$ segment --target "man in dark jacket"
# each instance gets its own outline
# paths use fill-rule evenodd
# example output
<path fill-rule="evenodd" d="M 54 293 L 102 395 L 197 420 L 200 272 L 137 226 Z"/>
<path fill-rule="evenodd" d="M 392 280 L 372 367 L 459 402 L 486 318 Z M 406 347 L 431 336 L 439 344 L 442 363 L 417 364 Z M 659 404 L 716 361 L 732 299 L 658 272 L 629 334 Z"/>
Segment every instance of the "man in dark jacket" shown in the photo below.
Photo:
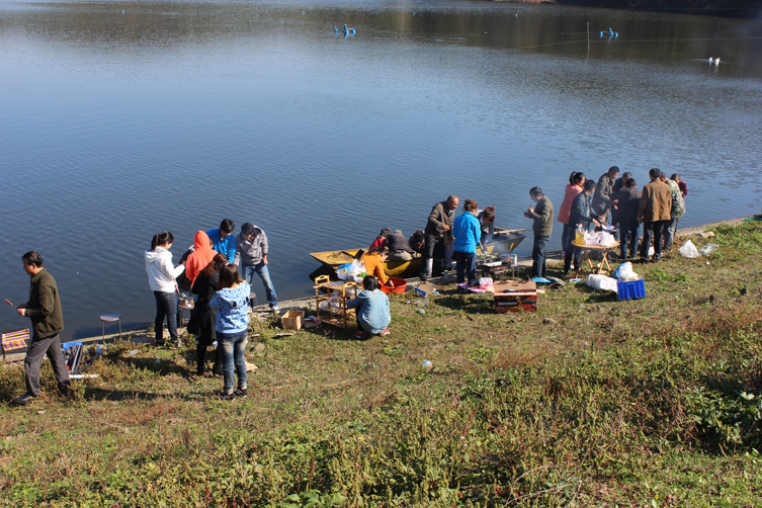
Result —
<path fill-rule="evenodd" d="M 422 281 L 426 281 L 429 276 L 439 276 L 442 272 L 442 264 L 445 256 L 446 244 L 446 237 L 451 235 L 454 212 L 457 208 L 459 204 L 459 198 L 454 195 L 450 195 L 445 202 L 438 203 L 433 207 L 428 219 L 425 231 L 425 242 L 422 259 L 420 277 Z"/>
<path fill-rule="evenodd" d="M 619 168 L 616 166 L 612 166 L 606 174 L 602 175 L 599 179 L 592 202 L 592 211 L 604 221 L 608 217 L 610 209 L 610 196 L 616 179 L 619 173 Z"/>
<path fill-rule="evenodd" d="M 638 218 L 644 223 L 644 239 L 641 248 L 641 262 L 648 262 L 648 253 L 652 238 L 654 247 L 654 263 L 662 258 L 662 239 L 665 225 L 671 220 L 672 200 L 672 190 L 670 186 L 660 180 L 662 171 L 654 167 L 648 172 L 652 182 L 644 186 L 641 197 L 641 201 Z"/>
<path fill-rule="evenodd" d="M 566 224 L 576 231 L 576 226 L 581 223 L 586 232 L 591 221 L 597 226 L 600 226 L 599 216 L 592 212 L 591 196 L 596 187 L 596 183 L 591 180 L 586 180 L 583 192 L 576 196 L 573 202 L 570 213 L 569 222 Z M 575 271 L 580 269 L 582 254 L 582 249 L 576 246 L 572 249 L 568 249 L 565 254 L 563 278 L 569 274 L 571 266 L 572 257 L 574 257 Z"/>
<path fill-rule="evenodd" d="M 29 302 L 18 306 L 17 311 L 19 315 L 28 317 L 32 320 L 33 336 L 24 363 L 27 392 L 13 401 L 18 405 L 25 405 L 41 394 L 40 381 L 40 368 L 46 352 L 50 360 L 59 385 L 59 391 L 67 394 L 70 383 L 68 372 L 62 353 L 59 335 L 64 329 L 63 318 L 60 299 L 55 279 L 43 267 L 42 257 L 37 252 L 29 251 L 22 258 L 24 269 L 31 278 Z"/>
<path fill-rule="evenodd" d="M 531 198 L 537 205 L 533 208 L 530 206 L 523 216 L 533 219 L 533 224 L 534 240 L 532 254 L 533 263 L 532 268 L 532 278 L 545 276 L 546 268 L 546 245 L 552 235 L 553 219 L 553 206 L 549 199 L 543 193 L 541 187 L 533 187 L 529 192 Z"/>
<path fill-rule="evenodd" d="M 415 252 L 410 246 L 408 241 L 400 230 L 396 230 L 387 237 L 386 247 L 388 248 L 389 254 L 388 261 L 409 261 L 413 259 Z"/>
<path fill-rule="evenodd" d="M 637 189 L 637 184 L 634 178 L 629 178 L 626 183 L 626 186 L 619 192 L 612 194 L 611 199 L 612 203 L 616 208 L 617 221 L 618 219 L 621 244 L 621 252 L 622 260 L 626 260 L 628 256 L 628 244 L 629 242 L 631 256 L 637 255 L 639 222 L 638 217 L 641 199 L 641 191 Z"/>

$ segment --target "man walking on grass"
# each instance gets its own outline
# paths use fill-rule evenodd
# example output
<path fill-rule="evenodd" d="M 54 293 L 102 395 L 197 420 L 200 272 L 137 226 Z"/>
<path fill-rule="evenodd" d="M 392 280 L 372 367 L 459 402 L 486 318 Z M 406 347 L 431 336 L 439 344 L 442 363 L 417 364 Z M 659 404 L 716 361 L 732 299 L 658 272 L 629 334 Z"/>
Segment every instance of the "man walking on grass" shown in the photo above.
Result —
<path fill-rule="evenodd" d="M 40 368 L 46 352 L 50 360 L 62 394 L 68 393 L 70 382 L 68 373 L 62 353 L 59 335 L 64 329 L 61 304 L 56 281 L 43 267 L 42 257 L 37 252 L 31 251 L 22 256 L 23 268 L 31 278 L 29 302 L 18 306 L 17 311 L 19 315 L 28 317 L 32 320 L 33 336 L 24 363 L 27 392 L 13 401 L 17 405 L 25 405 L 41 394 L 40 381 Z"/>

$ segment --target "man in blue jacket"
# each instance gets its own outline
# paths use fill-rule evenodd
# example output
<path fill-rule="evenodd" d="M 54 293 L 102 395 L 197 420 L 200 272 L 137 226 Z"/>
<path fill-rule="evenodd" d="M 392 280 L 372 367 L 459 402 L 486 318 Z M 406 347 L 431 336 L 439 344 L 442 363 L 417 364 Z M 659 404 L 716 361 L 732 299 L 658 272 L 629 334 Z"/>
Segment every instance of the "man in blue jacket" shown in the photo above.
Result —
<path fill-rule="evenodd" d="M 571 209 L 569 220 L 567 224 L 572 230 L 576 230 L 576 226 L 581 223 L 586 232 L 590 222 L 593 222 L 596 226 L 600 226 L 600 217 L 592 212 L 591 207 L 591 196 L 596 187 L 596 183 L 592 180 L 586 180 L 583 191 L 574 200 Z M 563 277 L 566 277 L 569 273 L 571 265 L 572 255 L 574 258 L 575 270 L 579 270 L 581 265 L 582 249 L 577 247 L 567 250 L 565 256 Z"/>
<path fill-rule="evenodd" d="M 221 223 L 219 228 L 211 229 L 206 232 L 213 244 L 213 249 L 219 253 L 224 255 L 228 258 L 228 262 L 233 264 L 235 260 L 236 248 L 237 243 L 235 237 L 232 233 L 234 229 L 234 222 L 229 219 L 224 219 Z"/>

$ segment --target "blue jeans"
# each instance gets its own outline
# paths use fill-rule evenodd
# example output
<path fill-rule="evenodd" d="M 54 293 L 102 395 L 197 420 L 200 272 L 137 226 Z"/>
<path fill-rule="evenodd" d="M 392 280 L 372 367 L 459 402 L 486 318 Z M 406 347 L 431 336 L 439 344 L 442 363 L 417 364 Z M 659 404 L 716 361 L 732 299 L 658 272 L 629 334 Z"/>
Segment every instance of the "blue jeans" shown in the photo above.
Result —
<path fill-rule="evenodd" d="M 253 280 L 255 272 L 260 277 L 265 287 L 267 301 L 271 307 L 277 306 L 278 300 L 275 290 L 269 275 L 268 266 L 261 262 L 256 265 L 249 265 L 242 262 L 240 270 L 242 278 L 251 286 L 253 287 Z"/>
<path fill-rule="evenodd" d="M 627 224 L 623 223 L 620 224 L 621 234 L 621 252 L 622 260 L 626 261 L 628 257 L 628 242 L 629 244 L 629 254 L 633 256 L 638 256 L 638 250 L 639 238 L 638 234 L 639 226 L 639 222 Z"/>
<path fill-rule="evenodd" d="M 457 284 L 464 283 L 467 276 L 469 284 L 476 284 L 476 254 L 457 251 L 454 251 L 455 256 L 457 275 Z"/>
<path fill-rule="evenodd" d="M 247 343 L 247 332 L 229 337 L 222 337 L 220 332 L 217 333 L 218 345 L 222 351 L 222 361 L 224 385 L 224 390 L 227 395 L 233 392 L 234 368 L 238 376 L 238 388 L 245 389 L 247 386 L 247 377 L 246 364 L 244 354 Z"/>
<path fill-rule="evenodd" d="M 170 334 L 171 342 L 178 343 L 177 324 L 177 320 L 178 302 L 176 293 L 162 292 L 154 291 L 157 307 L 157 312 L 155 322 L 155 338 L 156 344 L 163 344 L 163 325 L 166 318 Z"/>
<path fill-rule="evenodd" d="M 546 272 L 546 245 L 550 237 L 548 236 L 539 236 L 535 235 L 534 240 L 532 254 L 533 263 L 532 268 L 532 277 L 544 277 Z"/>
<path fill-rule="evenodd" d="M 665 225 L 664 240 L 664 250 L 669 250 L 672 248 L 673 242 L 677 227 L 680 217 L 674 217 L 669 221 L 667 221 Z"/>

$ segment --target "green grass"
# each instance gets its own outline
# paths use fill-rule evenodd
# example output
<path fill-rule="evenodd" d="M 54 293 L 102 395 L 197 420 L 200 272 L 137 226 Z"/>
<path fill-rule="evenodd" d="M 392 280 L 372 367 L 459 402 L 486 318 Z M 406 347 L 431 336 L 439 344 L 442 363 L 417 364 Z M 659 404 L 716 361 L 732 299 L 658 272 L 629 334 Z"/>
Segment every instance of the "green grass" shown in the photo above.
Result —
<path fill-rule="evenodd" d="M 623 302 L 582 285 L 568 285 L 540 296 L 538 313 L 495 314 L 480 298 L 458 296 L 452 287 L 439 291 L 421 316 L 415 297 L 401 296 L 392 299 L 392 335 L 365 341 L 351 341 L 351 333 L 323 326 L 280 340 L 271 322 L 253 328 L 248 359 L 260 368 L 249 377 L 249 399 L 224 402 L 214 399 L 222 380 L 191 377 L 194 349 L 160 350 L 124 342 L 109 346 L 106 356 L 91 369 L 101 379 L 77 383 L 72 401 L 50 396 L 24 408 L 10 408 L 9 401 L 24 391 L 22 368 L 0 367 L 0 506 L 110 507 L 273 506 L 449 506 L 613 506 L 758 507 L 762 496 L 762 431 L 762 322 L 762 226 L 751 223 L 716 230 L 720 250 L 709 258 L 685 259 L 675 253 L 656 265 L 634 265 L 646 281 L 647 299 Z M 43 370 L 43 390 L 53 394 L 56 383 L 47 364 Z M 430 375 L 420 364 L 427 359 L 435 365 Z M 254 353 L 258 341 L 266 348 Z"/>

